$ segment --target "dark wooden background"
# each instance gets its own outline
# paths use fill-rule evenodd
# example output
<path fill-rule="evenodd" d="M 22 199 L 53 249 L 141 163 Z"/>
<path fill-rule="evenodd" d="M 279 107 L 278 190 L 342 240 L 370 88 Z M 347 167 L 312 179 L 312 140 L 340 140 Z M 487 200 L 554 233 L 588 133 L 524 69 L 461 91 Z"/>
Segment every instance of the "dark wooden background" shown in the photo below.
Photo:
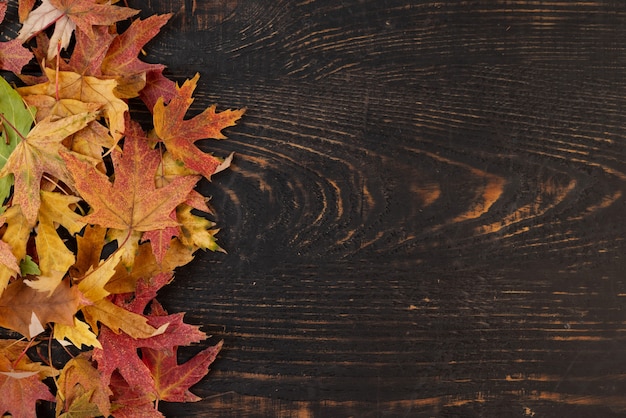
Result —
<path fill-rule="evenodd" d="M 212 197 L 222 231 L 218 236 L 228 255 L 205 253 L 179 272 L 175 283 L 160 296 L 170 309 L 188 311 L 187 319 L 225 341 L 225 347 L 208 378 L 194 389 L 207 400 L 194 404 L 163 406 L 171 417 L 394 417 L 433 416 L 540 417 L 626 417 L 626 258 L 626 1 L 518 0 L 430 1 L 388 0 L 142 0 L 129 3 L 150 13 L 176 12 L 166 31 L 146 48 L 147 59 L 169 65 L 169 75 L 179 81 L 201 72 L 195 111 L 217 102 L 221 108 L 248 107 L 243 123 L 228 131 L 229 140 L 205 146 L 222 156 L 236 152 L 235 166 L 201 189 Z"/>
<path fill-rule="evenodd" d="M 203 144 L 220 156 L 236 152 L 234 167 L 201 187 L 216 208 L 220 242 L 229 254 L 204 253 L 177 274 L 176 281 L 159 296 L 171 311 L 188 311 L 187 318 L 226 343 L 208 378 L 193 388 L 204 402 L 162 405 L 167 417 L 419 417 L 423 416 L 548 417 L 626 417 L 626 284 L 624 280 L 626 245 L 626 1 L 526 0 L 129 0 L 130 6 L 144 9 L 144 14 L 175 12 L 169 26 L 146 48 L 147 60 L 168 64 L 168 75 L 179 81 L 201 72 L 194 112 L 216 102 L 222 108 L 248 107 L 241 124 L 228 130 L 229 140 Z"/>

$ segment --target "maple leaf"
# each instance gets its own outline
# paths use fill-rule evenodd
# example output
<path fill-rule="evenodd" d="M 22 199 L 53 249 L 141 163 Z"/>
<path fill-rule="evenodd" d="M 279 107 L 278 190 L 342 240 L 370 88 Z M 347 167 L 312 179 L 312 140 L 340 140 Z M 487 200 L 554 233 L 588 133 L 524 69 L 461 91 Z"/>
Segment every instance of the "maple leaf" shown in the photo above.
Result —
<path fill-rule="evenodd" d="M 0 398 L 0 414 L 11 413 L 13 418 L 28 418 L 33 417 L 36 406 L 37 400 L 44 400 L 53 402 L 55 399 L 49 391 L 48 387 L 43 383 L 36 373 L 32 373 L 16 374 L 20 372 L 0 372 L 0 391 L 2 395 Z"/>
<path fill-rule="evenodd" d="M 99 341 L 97 340 L 97 336 L 93 333 L 88 324 L 74 317 L 74 322 L 71 326 L 63 324 L 57 323 L 54 324 L 54 329 L 53 334 L 55 339 L 61 343 L 61 345 L 66 345 L 66 339 L 80 349 L 81 349 L 83 345 L 101 348 Z"/>
<path fill-rule="evenodd" d="M 104 327 L 98 337 L 103 349 L 94 349 L 93 359 L 98 362 L 98 369 L 102 374 L 104 381 L 108 383 L 113 373 L 117 370 L 132 387 L 140 388 L 146 394 L 157 395 L 157 391 L 150 371 L 137 354 L 137 348 L 146 348 L 158 351 L 172 352 L 177 345 L 186 345 L 206 339 L 206 335 L 195 326 L 183 323 L 183 314 L 167 315 L 160 305 L 153 300 L 153 310 L 150 315 L 144 316 L 150 325 L 165 331 L 147 338 L 137 339 L 123 333 L 117 334 Z M 172 272 L 158 274 L 149 281 L 138 284 L 135 297 L 128 304 L 122 295 L 115 298 L 116 306 L 127 312 L 132 312 L 138 315 L 143 312 L 147 303 L 154 298 L 158 289 L 170 281 L 172 276 Z"/>
<path fill-rule="evenodd" d="M 177 209 L 177 219 L 181 224 L 180 228 L 181 230 L 180 239 L 183 244 L 191 246 L 195 246 L 207 250 L 225 252 L 216 242 L 214 235 L 220 230 L 214 229 L 215 224 L 207 219 L 195 215 L 191 213 L 192 208 L 188 205 L 182 204 Z"/>
<path fill-rule="evenodd" d="M 6 242 L 0 240 L 0 264 L 9 269 L 10 273 L 13 275 L 17 275 L 20 271 L 20 267 L 14 254 L 12 253 L 11 248 Z"/>
<path fill-rule="evenodd" d="M 59 154 L 59 150 L 64 147 L 60 144 L 66 137 L 83 128 L 96 117 L 95 113 L 87 112 L 53 121 L 47 119 L 37 124 L 29 133 L 16 147 L 0 172 L 0 177 L 6 176 L 10 173 L 14 173 L 14 204 L 19 204 L 25 217 L 31 226 L 35 225 L 40 204 L 40 185 L 43 174 L 47 173 L 69 185 L 73 183 L 71 177 L 65 168 L 63 161 Z"/>
<path fill-rule="evenodd" d="M 160 64 L 150 64 L 139 60 L 138 56 L 144 45 L 153 38 L 170 18 L 172 14 L 154 15 L 144 20 L 138 19 L 133 21 L 127 30 L 113 39 L 107 52 L 102 62 L 101 71 L 104 76 L 115 76 L 119 84 L 117 90 L 118 97 L 129 98 L 137 97 L 140 91 L 146 87 L 146 73 L 153 71 L 163 71 L 164 65 Z"/>
<path fill-rule="evenodd" d="M 164 103 L 169 103 L 176 93 L 176 85 L 174 82 L 163 75 L 163 69 L 157 69 L 146 72 L 146 77 L 145 86 L 139 93 L 140 98 L 148 108 L 152 112 L 155 105 L 159 99 L 163 99 Z"/>
<path fill-rule="evenodd" d="M 168 184 L 173 180 L 180 176 L 191 175 L 195 175 L 196 172 L 186 167 L 182 162 L 175 160 L 171 153 L 166 151 L 162 154 L 161 163 L 157 171 L 156 182 L 157 187 L 163 187 Z M 206 198 L 196 190 L 192 190 L 185 201 L 185 204 L 201 211 L 209 213 L 211 210 L 207 204 L 207 198 Z"/>
<path fill-rule="evenodd" d="M 29 63 L 33 57 L 32 52 L 23 46 L 21 41 L 15 39 L 5 42 L 0 42 L 0 69 L 7 70 L 16 73 L 20 73 L 25 65 Z"/>
<path fill-rule="evenodd" d="M 9 157 L 22 137 L 26 136 L 32 127 L 34 109 L 26 107 L 21 97 L 18 92 L 14 90 L 4 78 L 0 77 L 0 112 L 2 115 L 2 133 L 0 139 L 0 168 L 4 166 L 6 161 Z M 4 202 L 9 195 L 13 184 L 12 179 L 4 177 L 0 179 L 0 203 Z"/>
<path fill-rule="evenodd" d="M 11 71 L 15 73 L 20 73 L 24 65 L 25 65 L 33 58 L 33 54 L 26 48 L 22 46 L 22 42 L 15 39 L 7 42 L 0 43 L 0 69 Z M 7 2 L 0 2 L 0 23 L 4 20 L 7 8 Z"/>
<path fill-rule="evenodd" d="M 107 418 L 110 414 L 111 405 L 109 398 L 114 393 L 101 381 L 99 372 L 93 367 L 92 363 L 88 358 L 88 354 L 84 353 L 66 362 L 57 380 L 57 396 L 56 415 L 59 416 L 64 411 L 69 412 L 75 411 L 70 415 L 75 417 L 79 409 L 82 413 L 88 411 L 92 414 L 82 416 L 96 416 L 103 415 Z"/>
<path fill-rule="evenodd" d="M 26 19 L 34 6 L 35 2 L 35 0 L 18 0 L 18 8 L 19 22 L 23 23 Z"/>
<path fill-rule="evenodd" d="M 53 192 L 41 191 L 41 203 L 37 233 L 35 240 L 39 255 L 40 277 L 35 281 L 25 281 L 29 286 L 41 291 L 47 291 L 52 292 L 62 280 L 68 270 L 75 262 L 74 253 L 67 248 L 57 232 L 57 223 L 63 226 L 72 234 L 78 233 L 85 224 L 79 221 L 80 216 L 68 207 L 78 202 L 80 198 Z"/>
<path fill-rule="evenodd" d="M 88 271 L 97 267 L 100 261 L 105 240 L 107 229 L 97 226 L 88 225 L 83 232 L 82 236 L 76 236 L 77 246 L 77 251 L 76 262 L 71 269 L 72 277 L 84 277 Z"/>
<path fill-rule="evenodd" d="M 1 340 L 0 345 L 0 394 L 0 417 L 8 412 L 15 418 L 34 417 L 36 405 L 39 400 L 54 401 L 54 397 L 42 380 L 47 377 L 56 375 L 55 371 L 51 368 L 32 361 L 22 353 L 30 346 L 27 342 L 11 340 Z"/>
<path fill-rule="evenodd" d="M 153 110 L 154 129 L 157 136 L 165 145 L 167 149 L 176 159 L 184 162 L 187 167 L 201 174 L 208 179 L 221 167 L 222 160 L 203 152 L 194 145 L 195 141 L 208 138 L 221 139 L 225 138 L 221 130 L 234 124 L 243 114 L 245 110 L 228 110 L 216 113 L 216 106 L 209 107 L 205 111 L 189 120 L 184 120 L 184 116 L 193 101 L 191 97 L 200 75 L 196 74 L 194 78 L 186 81 L 181 87 L 176 87 L 176 94 L 166 107 L 162 98 L 155 103 Z"/>
<path fill-rule="evenodd" d="M 138 19 L 134 20 L 125 32 L 115 37 L 111 43 L 102 63 L 102 73 L 108 75 L 125 76 L 164 68 L 163 64 L 151 64 L 143 62 L 138 59 L 138 55 L 147 42 L 157 35 L 163 25 L 168 21 L 172 14 L 165 14 L 163 15 L 153 15 L 144 20 Z"/>
<path fill-rule="evenodd" d="M 95 120 L 88 123 L 86 127 L 67 137 L 63 142 L 68 148 L 77 153 L 85 156 L 96 162 L 102 163 L 102 152 L 104 148 L 110 148 L 115 146 L 115 141 L 111 136 L 108 129 Z M 36 120 L 38 122 L 48 117 L 59 118 L 65 117 L 87 112 L 96 112 L 103 107 L 98 103 L 88 103 L 74 99 L 58 99 L 50 96 L 37 94 L 25 96 L 22 100 L 29 105 L 33 106 L 37 109 Z"/>
<path fill-rule="evenodd" d="M 23 260 L 26 256 L 26 250 L 28 239 L 30 238 L 31 228 L 23 215 L 19 205 L 13 205 L 6 210 L 3 217 L 7 226 L 1 240 L 8 245 L 16 260 Z M 15 276 L 12 269 L 4 264 L 0 264 L 0 294 L 2 294 L 10 278 Z"/>
<path fill-rule="evenodd" d="M 95 26 L 93 29 L 94 36 L 90 36 L 80 31 L 76 33 L 76 42 L 71 56 L 68 62 L 60 61 L 60 69 L 90 76 L 102 76 L 101 68 L 103 60 L 113 40 L 117 35 L 110 32 L 110 27 L 104 26 Z"/>
<path fill-rule="evenodd" d="M 114 394 L 111 400 L 116 418 L 135 418 L 139 417 L 146 418 L 163 418 L 164 416 L 154 407 L 154 395 L 148 394 L 142 391 L 141 388 L 130 386 L 118 372 L 114 372 L 110 380 L 110 386 Z"/>
<path fill-rule="evenodd" d="M 68 168 L 71 172 L 78 190 L 83 198 L 94 209 L 92 213 L 83 218 L 84 222 L 110 228 L 129 231 L 150 231 L 178 225 L 170 216 L 176 206 L 185 199 L 198 180 L 197 176 L 187 176 L 179 178 L 166 186 L 158 189 L 155 187 L 154 174 L 159 164 L 160 156 L 159 151 L 150 149 L 145 139 L 133 136 L 126 136 L 124 143 L 123 153 L 116 150 L 112 151 L 115 178 L 112 184 L 107 176 L 68 153 L 63 154 Z"/>
<path fill-rule="evenodd" d="M 167 322 L 156 328 L 150 325 L 145 317 L 131 312 L 114 304 L 109 299 L 101 299 L 90 305 L 84 306 L 82 309 L 86 320 L 94 330 L 97 329 L 97 321 L 107 326 L 101 328 L 101 336 L 103 331 L 106 333 L 109 331 L 116 333 L 125 332 L 117 335 L 125 335 L 132 339 L 146 339 L 163 333 L 168 327 Z M 100 343 L 104 340 L 99 339 Z"/>
<path fill-rule="evenodd" d="M 25 41 L 54 24 L 55 28 L 50 43 L 46 57 L 50 60 L 57 54 L 57 44 L 64 50 L 68 47 L 72 34 L 77 27 L 89 36 L 94 36 L 92 26 L 99 25 L 109 25 L 137 14 L 138 10 L 98 3 L 94 0 L 42 0 L 41 5 L 29 13 L 17 38 L 21 41 Z"/>
<path fill-rule="evenodd" d="M 137 282 L 141 279 L 148 279 L 165 272 L 172 271 L 176 268 L 190 262 L 193 258 L 193 254 L 194 248 L 183 245 L 178 239 L 173 239 L 170 244 L 165 256 L 161 263 L 157 263 L 150 241 L 139 245 L 133 266 L 130 270 L 122 265 L 118 265 L 116 272 L 106 285 L 105 289 L 114 294 L 134 292 L 136 288 Z"/>
<path fill-rule="evenodd" d="M 76 287 L 70 287 L 67 280 L 58 285 L 51 295 L 46 292 L 40 292 L 26 285 L 21 278 L 7 286 L 0 299 L 0 326 L 14 330 L 29 338 L 34 337 L 33 329 L 38 329 L 44 324 L 51 322 L 57 322 L 72 325 L 75 313 L 78 309 L 80 297 Z"/>
<path fill-rule="evenodd" d="M 67 99 L 72 99 L 87 103 L 95 103 L 101 105 L 102 113 L 107 122 L 111 136 L 117 141 L 123 136 L 125 120 L 124 114 L 128 111 L 128 105 L 114 94 L 117 83 L 114 79 L 102 79 L 62 70 L 57 73 L 54 69 L 43 68 L 48 81 L 31 86 L 20 87 L 16 90 L 27 100 L 29 95 L 48 95 L 56 100 Z"/>
<path fill-rule="evenodd" d="M 146 241 L 150 241 L 158 265 L 162 263 L 170 247 L 172 238 L 178 236 L 180 232 L 180 227 L 168 227 L 158 230 L 145 232 L 142 237 L 142 240 Z M 170 216 L 175 220 L 176 216 Z M 173 212 L 172 215 L 175 215 Z"/>
<path fill-rule="evenodd" d="M 189 387 L 200 381 L 209 371 L 209 367 L 215 359 L 222 346 L 223 342 L 221 341 L 216 345 L 208 348 L 195 355 L 194 357 L 181 365 L 177 364 L 176 348 L 171 353 L 150 349 L 142 349 L 142 359 L 149 369 L 154 379 L 159 400 L 174 402 L 195 402 L 202 399 L 189 391 Z"/>

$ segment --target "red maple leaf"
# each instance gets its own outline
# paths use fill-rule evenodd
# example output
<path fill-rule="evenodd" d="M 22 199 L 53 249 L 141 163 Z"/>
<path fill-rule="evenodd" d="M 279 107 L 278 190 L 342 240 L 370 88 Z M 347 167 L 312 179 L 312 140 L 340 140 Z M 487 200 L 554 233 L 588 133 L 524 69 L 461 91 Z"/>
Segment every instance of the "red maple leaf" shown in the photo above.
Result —
<path fill-rule="evenodd" d="M 28 49 L 23 46 L 21 41 L 13 39 L 7 42 L 0 43 L 0 69 L 11 71 L 15 73 L 20 73 L 24 65 L 25 65 L 33 58 L 33 54 Z M 1 23 L 4 19 L 7 8 L 7 2 L 0 2 L 0 21 Z"/>
<path fill-rule="evenodd" d="M 189 391 L 190 387 L 198 382 L 208 373 L 210 364 L 212 364 L 220 350 L 223 342 L 221 340 L 219 343 L 204 350 L 197 354 L 191 359 L 184 363 L 179 365 L 177 361 L 176 348 L 169 352 L 144 348 L 141 350 L 143 362 L 147 365 L 153 377 L 159 400 L 174 402 L 194 402 L 202 399 Z"/>
<path fill-rule="evenodd" d="M 102 62 L 115 36 L 109 32 L 108 26 L 97 26 L 93 28 L 93 36 L 89 36 L 85 33 L 81 31 L 76 33 L 76 41 L 74 49 L 67 65 L 64 60 L 60 60 L 60 68 L 65 71 L 72 71 L 80 74 L 92 76 L 100 76 L 102 73 L 101 68 Z"/>
<path fill-rule="evenodd" d="M 163 69 L 165 65 L 159 64 L 151 64 L 143 62 L 138 59 L 138 55 L 146 43 L 159 33 L 160 29 L 170 18 L 172 14 L 166 14 L 162 15 L 155 15 L 143 20 L 140 19 L 134 20 L 127 30 L 114 38 L 106 54 L 102 63 L 102 73 L 106 75 L 116 75 L 126 76 L 158 69 Z"/>
<path fill-rule="evenodd" d="M 154 396 L 144 393 L 140 388 L 129 385 L 119 373 L 115 372 L 111 378 L 111 387 L 113 394 L 111 401 L 115 408 L 115 418 L 162 418 L 165 416 L 155 409 L 154 403 Z"/>
<path fill-rule="evenodd" d="M 98 364 L 98 369 L 101 373 L 104 382 L 109 385 L 114 372 L 118 372 L 131 387 L 140 388 L 146 394 L 158 395 L 158 391 L 152 373 L 137 353 L 138 349 L 149 349 L 159 352 L 174 353 L 177 346 L 183 346 L 205 340 L 207 335 L 194 326 L 183 322 L 183 314 L 179 313 L 168 315 L 154 298 L 158 289 L 171 281 L 172 273 L 160 273 L 148 281 L 138 282 L 136 292 L 131 301 L 126 301 L 123 295 L 118 295 L 113 299 L 115 303 L 134 313 L 142 314 L 148 302 L 152 300 L 152 312 L 146 316 L 149 324 L 158 328 L 168 323 L 164 333 L 143 339 L 135 339 L 123 333 L 116 334 L 104 325 L 98 338 L 103 349 L 95 348 L 93 354 L 93 358 Z"/>
<path fill-rule="evenodd" d="M 16 372 L 12 373 L 4 372 L 0 372 L 0 417 L 9 412 L 15 418 L 29 418 L 35 416 L 36 404 L 38 400 L 44 400 L 54 402 L 55 399 L 49 391 L 48 387 L 43 383 L 36 372 Z"/>
<path fill-rule="evenodd" d="M 24 350 L 28 349 L 29 343 L 24 341 L 6 340 L 0 340 L 0 417 L 9 412 L 14 418 L 27 418 L 35 416 L 36 404 L 38 400 L 55 401 L 47 386 L 41 380 L 48 376 L 54 375 L 53 369 L 31 361 L 28 357 L 23 355 Z"/>
<path fill-rule="evenodd" d="M 152 112 L 155 105 L 160 98 L 165 103 L 169 103 L 176 94 L 176 84 L 172 81 L 163 75 L 163 69 L 157 69 L 146 72 L 146 84 L 139 94 L 140 98 L 148 108 Z"/>

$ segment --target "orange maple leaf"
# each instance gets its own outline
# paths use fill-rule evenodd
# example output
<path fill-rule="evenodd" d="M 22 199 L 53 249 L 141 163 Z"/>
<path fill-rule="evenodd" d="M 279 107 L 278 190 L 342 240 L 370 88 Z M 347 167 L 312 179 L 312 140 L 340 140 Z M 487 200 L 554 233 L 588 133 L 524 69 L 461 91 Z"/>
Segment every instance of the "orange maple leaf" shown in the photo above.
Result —
<path fill-rule="evenodd" d="M 184 201 L 198 180 L 198 176 L 182 176 L 162 188 L 156 188 L 154 176 L 160 160 L 160 152 L 149 148 L 148 142 L 143 138 L 128 135 L 124 142 L 123 153 L 113 149 L 112 156 L 115 173 L 115 178 L 112 184 L 107 176 L 88 164 L 84 163 L 70 153 L 63 153 L 67 166 L 75 181 L 75 185 L 81 196 L 92 208 L 94 212 L 81 219 L 86 223 L 99 225 L 103 227 L 130 231 L 151 231 L 178 225 L 170 216 L 177 205 Z"/>
<path fill-rule="evenodd" d="M 236 121 L 242 116 L 245 110 L 228 110 L 217 113 L 215 104 L 200 114 L 188 120 L 183 119 L 193 100 L 191 97 L 199 77 L 198 73 L 194 78 L 185 82 L 181 88 L 177 86 L 175 95 L 166 107 L 162 98 L 157 101 L 153 108 L 154 129 L 159 139 L 163 142 L 170 153 L 178 160 L 184 162 L 187 167 L 201 174 L 208 179 L 221 168 L 222 161 L 215 157 L 202 151 L 195 146 L 194 142 L 201 139 L 222 139 L 226 138 L 221 132 L 224 128 L 235 125 Z"/>

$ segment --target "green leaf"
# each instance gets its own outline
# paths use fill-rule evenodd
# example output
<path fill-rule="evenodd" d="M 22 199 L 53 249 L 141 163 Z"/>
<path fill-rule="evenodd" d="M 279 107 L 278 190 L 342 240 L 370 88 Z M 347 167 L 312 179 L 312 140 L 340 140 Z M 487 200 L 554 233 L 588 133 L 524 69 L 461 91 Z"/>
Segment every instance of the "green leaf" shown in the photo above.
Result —
<path fill-rule="evenodd" d="M 29 255 L 26 255 L 24 259 L 21 261 L 20 266 L 21 274 L 22 276 L 29 275 L 38 275 L 42 274 L 38 266 L 32 259 Z"/>
<path fill-rule="evenodd" d="M 0 77 L 0 112 L 3 116 L 3 120 L 0 121 L 2 127 L 2 131 L 0 135 L 0 169 L 4 166 L 8 158 L 20 141 L 30 131 L 33 121 L 33 117 L 35 113 L 35 108 L 27 108 L 21 97 L 8 83 L 4 78 Z M 10 193 L 13 180 L 12 176 L 7 176 L 0 179 L 0 203 L 4 202 Z"/>

